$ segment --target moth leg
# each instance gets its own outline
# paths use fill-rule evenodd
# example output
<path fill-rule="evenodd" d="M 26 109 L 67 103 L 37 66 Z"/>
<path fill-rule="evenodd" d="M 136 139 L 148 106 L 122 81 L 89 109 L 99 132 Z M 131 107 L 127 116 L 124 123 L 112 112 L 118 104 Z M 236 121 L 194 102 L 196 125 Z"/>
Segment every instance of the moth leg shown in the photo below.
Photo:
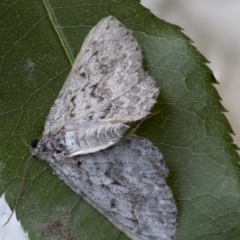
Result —
<path fill-rule="evenodd" d="M 127 137 L 132 134 L 134 134 L 144 121 L 146 121 L 146 120 L 151 118 L 160 113 L 160 109 L 159 111 L 157 111 L 153 113 L 148 114 L 148 115 L 140 120 L 135 127 L 130 130 L 125 137 Z"/>

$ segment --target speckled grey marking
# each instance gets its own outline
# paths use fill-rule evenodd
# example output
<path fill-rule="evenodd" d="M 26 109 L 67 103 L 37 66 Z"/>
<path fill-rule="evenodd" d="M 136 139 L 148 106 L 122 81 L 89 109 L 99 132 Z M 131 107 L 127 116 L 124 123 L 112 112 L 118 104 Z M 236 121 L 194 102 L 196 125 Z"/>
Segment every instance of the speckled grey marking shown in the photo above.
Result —
<path fill-rule="evenodd" d="M 139 120 L 147 115 L 154 104 L 158 95 L 158 90 L 155 86 L 155 81 L 142 69 L 142 56 L 140 47 L 130 30 L 126 28 L 116 19 L 110 16 L 101 20 L 89 33 L 73 65 L 72 69 L 47 118 L 42 138 L 38 143 L 34 140 L 31 145 L 31 152 L 33 156 L 46 160 L 61 179 L 77 193 L 90 203 L 127 235 L 133 239 L 145 240 L 166 239 L 175 239 L 176 225 L 176 208 L 171 191 L 165 181 L 168 171 L 165 167 L 161 153 L 147 140 L 133 136 L 122 140 L 129 128 L 127 122 Z"/>

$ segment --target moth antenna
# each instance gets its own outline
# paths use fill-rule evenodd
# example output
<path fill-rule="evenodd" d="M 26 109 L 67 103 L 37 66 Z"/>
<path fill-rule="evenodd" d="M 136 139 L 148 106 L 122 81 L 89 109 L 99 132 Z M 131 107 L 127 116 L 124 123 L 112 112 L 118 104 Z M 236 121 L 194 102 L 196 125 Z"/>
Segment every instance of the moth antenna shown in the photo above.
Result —
<path fill-rule="evenodd" d="M 28 143 L 27 143 L 26 139 L 21 136 L 21 138 L 23 142 L 27 148 L 30 148 Z"/>
<path fill-rule="evenodd" d="M 24 168 L 23 177 L 21 182 L 20 189 L 19 189 L 17 198 L 16 203 L 15 203 L 11 213 L 8 219 L 5 223 L 4 226 L 9 222 L 18 204 L 22 191 L 25 180 L 27 169 L 28 166 L 30 161 L 32 158 L 32 156 L 30 156 L 27 160 L 27 161 Z M 26 140 L 22 137 L 21 137 L 25 145 L 29 148 L 29 146 L 26 142 Z"/>

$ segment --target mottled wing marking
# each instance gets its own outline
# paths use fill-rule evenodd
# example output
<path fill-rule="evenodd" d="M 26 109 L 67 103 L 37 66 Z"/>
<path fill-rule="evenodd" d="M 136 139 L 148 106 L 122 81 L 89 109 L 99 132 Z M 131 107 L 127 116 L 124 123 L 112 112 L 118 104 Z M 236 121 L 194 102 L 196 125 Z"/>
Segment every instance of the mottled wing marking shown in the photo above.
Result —
<path fill-rule="evenodd" d="M 169 240 L 175 239 L 176 227 L 176 207 L 171 190 L 166 184 L 166 179 L 168 172 L 163 160 L 161 153 L 146 139 L 136 137 L 132 137 L 122 141 L 110 148 L 96 153 L 70 158 L 66 161 L 56 161 L 49 156 L 48 161 L 58 176 L 74 191 L 80 195 L 132 239 L 151 240 Z"/>
<path fill-rule="evenodd" d="M 142 69 L 142 55 L 139 44 L 133 36 L 131 32 L 116 19 L 110 16 L 100 21 L 90 32 L 85 40 L 79 53 L 72 67 L 72 69 L 49 114 L 45 123 L 45 127 L 44 136 L 49 133 L 53 134 L 59 131 L 66 123 L 75 125 L 79 123 L 92 121 L 101 119 L 118 118 L 133 121 L 140 119 L 147 115 L 155 102 L 158 94 L 158 88 L 155 87 L 153 79 Z"/>

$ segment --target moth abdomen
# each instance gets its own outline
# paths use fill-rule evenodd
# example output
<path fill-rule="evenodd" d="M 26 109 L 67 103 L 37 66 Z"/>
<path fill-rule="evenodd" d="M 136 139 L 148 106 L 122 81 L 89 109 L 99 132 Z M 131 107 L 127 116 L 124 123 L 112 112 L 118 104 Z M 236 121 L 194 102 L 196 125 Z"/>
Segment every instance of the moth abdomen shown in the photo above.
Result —
<path fill-rule="evenodd" d="M 102 123 L 104 124 L 95 124 L 89 125 L 87 129 L 85 128 L 81 128 L 78 130 L 69 131 L 65 132 L 65 140 L 67 153 L 67 156 L 73 156 L 86 154 L 98 151 L 109 147 L 121 140 L 121 138 L 125 135 L 129 128 L 129 126 L 122 123 L 114 123 L 114 124 L 107 122 Z"/>
<path fill-rule="evenodd" d="M 129 126 L 125 124 L 121 123 L 116 123 L 118 124 L 109 124 L 106 128 L 105 132 L 106 136 L 109 140 L 110 141 L 116 142 L 117 141 L 123 137 L 129 128 Z"/>

